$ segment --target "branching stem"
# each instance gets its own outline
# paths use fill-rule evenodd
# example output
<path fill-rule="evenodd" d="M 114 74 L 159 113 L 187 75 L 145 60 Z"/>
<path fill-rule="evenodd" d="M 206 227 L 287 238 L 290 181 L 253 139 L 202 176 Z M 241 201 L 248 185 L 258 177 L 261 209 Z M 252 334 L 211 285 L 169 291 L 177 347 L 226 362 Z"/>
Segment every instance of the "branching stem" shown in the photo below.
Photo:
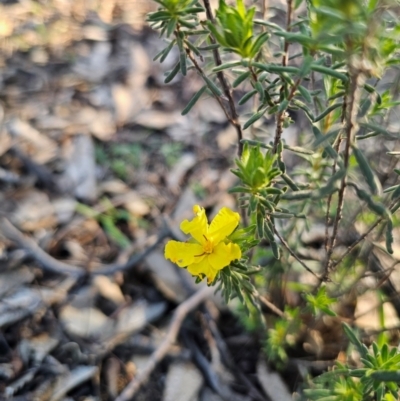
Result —
<path fill-rule="evenodd" d="M 276 121 L 276 127 L 274 143 L 273 148 L 273 153 L 277 153 L 279 144 L 281 140 L 283 129 L 284 118 L 286 109 L 277 114 Z M 286 29 L 287 33 L 291 31 L 291 25 L 293 10 L 293 0 L 287 0 L 287 12 Z M 282 58 L 282 66 L 287 66 L 289 58 L 289 43 L 285 38 L 284 46 L 284 50 Z M 283 85 L 281 89 L 281 94 L 283 93 L 284 87 Z"/>
<path fill-rule="evenodd" d="M 346 144 L 343 157 L 344 167 L 347 171 L 349 164 L 351 145 L 354 141 L 355 134 L 357 130 L 357 112 L 360 100 L 361 90 L 361 83 L 363 80 L 363 74 L 358 70 L 351 68 L 349 70 L 353 70 L 350 76 L 349 90 L 346 103 L 346 111 L 344 127 L 344 132 L 346 140 Z M 342 180 L 338 195 L 338 200 L 332 235 L 328 245 L 326 262 L 324 276 L 327 276 L 332 267 L 331 258 L 336 242 L 339 226 L 342 216 L 342 212 L 344 201 L 345 190 L 347 185 L 347 175 L 345 175 Z"/>
<path fill-rule="evenodd" d="M 321 280 L 306 264 L 302 261 L 290 247 L 288 244 L 279 233 L 276 228 L 275 225 L 272 224 L 273 229 L 276 236 L 277 236 L 284 247 L 290 254 L 291 255 L 304 267 L 307 271 L 320 280 Z"/>
<path fill-rule="evenodd" d="M 231 124 L 235 127 L 237 133 L 238 145 L 238 156 L 240 157 L 242 153 L 243 149 L 243 144 L 241 141 L 243 138 L 243 134 L 235 104 L 233 97 L 231 88 L 222 71 L 217 72 L 217 77 L 220 83 L 224 93 L 228 101 L 230 112 L 228 119 Z M 204 6 L 205 6 L 207 19 L 213 23 L 215 23 L 211 7 L 209 0 L 203 0 Z M 215 65 L 218 66 L 222 64 L 221 57 L 217 48 L 213 50 L 213 54 Z M 213 44 L 217 43 L 211 34 L 210 39 Z"/>

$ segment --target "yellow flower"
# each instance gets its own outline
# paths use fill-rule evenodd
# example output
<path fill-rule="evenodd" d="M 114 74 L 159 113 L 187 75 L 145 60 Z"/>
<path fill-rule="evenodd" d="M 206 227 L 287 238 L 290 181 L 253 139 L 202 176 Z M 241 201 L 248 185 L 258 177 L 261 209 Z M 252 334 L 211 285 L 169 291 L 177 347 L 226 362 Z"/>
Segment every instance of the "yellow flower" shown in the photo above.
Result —
<path fill-rule="evenodd" d="M 187 267 L 187 269 L 192 275 L 202 277 L 206 276 L 209 284 L 213 282 L 219 270 L 229 265 L 233 260 L 240 259 L 241 255 L 241 251 L 239 246 L 231 242 L 225 242 L 227 236 L 231 234 L 238 225 L 240 218 L 239 214 L 232 211 L 226 207 L 222 208 L 209 225 L 208 223 L 204 208 L 196 205 L 192 208 L 195 216 L 191 221 L 186 220 L 181 223 L 180 228 L 186 234 L 190 234 L 193 238 L 187 242 L 170 241 L 166 244 L 165 251 L 165 257 L 175 263 L 180 267 Z"/>

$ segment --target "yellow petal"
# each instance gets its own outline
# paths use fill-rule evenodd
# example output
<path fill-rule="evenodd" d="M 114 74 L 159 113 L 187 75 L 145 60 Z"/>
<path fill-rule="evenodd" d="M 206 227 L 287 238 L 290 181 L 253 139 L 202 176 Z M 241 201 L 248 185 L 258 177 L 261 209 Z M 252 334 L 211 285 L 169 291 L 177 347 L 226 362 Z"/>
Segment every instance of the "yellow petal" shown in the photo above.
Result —
<path fill-rule="evenodd" d="M 195 263 L 188 266 L 187 269 L 192 275 L 201 277 L 206 276 L 208 284 L 212 283 L 214 280 L 218 272 L 217 270 L 213 268 L 209 261 L 209 257 L 206 257 L 198 263 Z"/>
<path fill-rule="evenodd" d="M 231 234 L 237 226 L 240 220 L 240 216 L 238 213 L 234 212 L 228 208 L 224 207 L 218 213 L 212 221 L 210 225 L 208 234 L 215 246 L 217 244 Z"/>
<path fill-rule="evenodd" d="M 226 244 L 224 242 L 220 242 L 214 249 L 212 253 L 208 255 L 208 260 L 212 267 L 216 270 L 220 270 L 226 266 L 228 266 L 233 260 L 240 259 L 241 253 L 240 247 L 236 244 L 232 243 Z"/>
<path fill-rule="evenodd" d="M 204 258 L 203 252 L 203 248 L 200 244 L 185 243 L 171 240 L 166 244 L 165 249 L 165 258 L 170 260 L 176 264 L 180 267 L 184 267 L 189 265 L 193 263 L 194 261 L 198 261 L 200 257 L 199 254 L 203 256 L 200 258 Z"/>
<path fill-rule="evenodd" d="M 192 275 L 197 276 L 205 275 L 207 276 L 212 268 L 212 267 L 209 262 L 207 256 L 200 261 L 196 263 L 190 264 L 187 268 L 187 269 Z"/>
<path fill-rule="evenodd" d="M 193 206 L 193 210 L 196 216 L 190 221 L 186 220 L 183 221 L 180 226 L 181 230 L 186 234 L 190 234 L 194 238 L 201 244 L 205 243 L 207 235 L 208 229 L 208 223 L 207 218 L 205 213 L 205 209 L 197 205 Z"/>

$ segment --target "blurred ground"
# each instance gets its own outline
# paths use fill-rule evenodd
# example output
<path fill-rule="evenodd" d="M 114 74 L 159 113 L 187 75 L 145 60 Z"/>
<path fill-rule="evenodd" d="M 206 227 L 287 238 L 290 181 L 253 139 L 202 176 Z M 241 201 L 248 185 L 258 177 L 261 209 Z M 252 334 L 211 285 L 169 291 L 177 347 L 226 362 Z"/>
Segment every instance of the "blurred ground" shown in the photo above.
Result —
<path fill-rule="evenodd" d="M 200 202 L 212 213 L 223 205 L 234 207 L 235 200 L 225 193 L 235 179 L 228 169 L 235 154 L 235 134 L 211 99 L 201 102 L 189 116 L 181 117 L 180 112 L 201 83 L 192 75 L 183 84 L 179 77 L 169 85 L 163 84 L 164 74 L 176 60 L 174 54 L 161 66 L 151 60 L 163 46 L 162 41 L 144 25 L 144 15 L 156 5 L 149 1 L 36 1 L 0 1 L 0 210 L 2 218 L 0 228 L 0 398 L 19 400 L 113 400 L 146 364 L 166 332 L 174 308 L 193 292 L 192 279 L 162 258 L 165 236 L 176 235 L 179 221 L 191 215 L 192 205 Z M 256 340 L 247 335 L 228 310 L 211 303 L 185 322 L 180 343 L 173 347 L 135 399 L 153 401 L 235 400 L 262 399 L 251 375 L 255 375 L 258 355 Z M 233 349 L 248 344 L 246 352 L 229 352 L 227 345 L 231 340 Z M 221 330 L 214 323 L 227 320 L 230 328 Z M 221 365 L 221 358 L 230 358 L 230 365 Z"/>

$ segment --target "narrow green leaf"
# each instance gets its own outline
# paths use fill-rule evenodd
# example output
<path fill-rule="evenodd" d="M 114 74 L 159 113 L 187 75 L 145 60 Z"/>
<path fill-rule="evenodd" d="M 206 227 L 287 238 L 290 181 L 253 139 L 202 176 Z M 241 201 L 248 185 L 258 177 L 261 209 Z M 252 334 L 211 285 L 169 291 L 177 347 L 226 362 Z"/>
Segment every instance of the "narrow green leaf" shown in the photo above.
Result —
<path fill-rule="evenodd" d="M 268 27 L 273 29 L 274 30 L 279 31 L 283 31 L 283 28 L 279 26 L 280 25 L 274 23 L 267 20 L 254 19 L 256 20 L 252 21 L 256 24 Z"/>
<path fill-rule="evenodd" d="M 202 7 L 189 7 L 187 8 L 186 8 L 182 11 L 186 14 L 192 14 L 204 12 L 206 10 Z"/>
<path fill-rule="evenodd" d="M 278 260 L 280 259 L 280 251 L 278 246 L 276 242 L 274 241 L 273 240 L 270 244 L 273 252 L 274 257 Z"/>
<path fill-rule="evenodd" d="M 191 29 L 195 29 L 197 25 L 198 24 L 192 23 L 190 23 L 186 20 L 182 18 L 178 18 L 178 22 L 185 27 Z"/>
<path fill-rule="evenodd" d="M 232 188 L 227 192 L 232 193 L 252 193 L 251 189 L 247 187 L 240 186 L 236 186 Z"/>
<path fill-rule="evenodd" d="M 377 214 L 383 217 L 386 217 L 388 220 L 391 219 L 391 214 L 384 204 L 374 201 L 374 199 L 365 191 L 361 189 L 355 184 L 349 181 L 349 185 L 353 187 L 356 191 L 357 196 L 362 200 L 365 201 L 370 209 Z"/>
<path fill-rule="evenodd" d="M 340 91 L 329 97 L 327 100 L 330 101 L 334 100 L 338 98 L 343 97 L 346 95 L 346 91 L 342 90 L 343 91 Z"/>
<path fill-rule="evenodd" d="M 273 228 L 269 221 L 266 220 L 268 219 L 264 219 L 264 230 L 265 238 L 267 238 L 270 243 L 275 242 L 275 236 L 274 238 Z"/>
<path fill-rule="evenodd" d="M 296 217 L 294 214 L 290 213 L 274 212 L 275 213 L 271 213 L 271 216 L 275 218 L 286 219 Z"/>
<path fill-rule="evenodd" d="M 187 105 L 183 110 L 181 113 L 181 115 L 186 115 L 193 107 L 200 98 L 207 88 L 207 86 L 205 85 L 191 98 Z"/>
<path fill-rule="evenodd" d="M 284 144 L 284 149 L 291 151 L 295 153 L 310 155 L 313 155 L 315 152 L 312 151 L 304 148 L 303 147 L 295 146 L 291 146 Z"/>
<path fill-rule="evenodd" d="M 347 15 L 338 8 L 334 8 L 326 6 L 320 6 L 316 11 L 320 14 L 324 15 L 329 18 L 335 19 L 340 21 L 335 21 L 335 23 L 339 22 L 343 23 L 349 20 L 348 19 Z"/>
<path fill-rule="evenodd" d="M 387 131 L 383 126 L 372 123 L 368 123 L 362 122 L 358 124 L 364 128 L 366 128 L 370 130 L 394 139 L 399 139 L 397 136 Z"/>
<path fill-rule="evenodd" d="M 280 103 L 278 108 L 278 112 L 280 113 L 286 110 L 289 104 L 289 101 L 287 99 L 283 99 Z"/>
<path fill-rule="evenodd" d="M 380 132 L 371 132 L 371 133 L 364 135 L 356 135 L 356 137 L 355 137 L 357 141 L 363 140 L 366 139 L 377 136 L 381 134 Z"/>
<path fill-rule="evenodd" d="M 281 176 L 282 178 L 286 183 L 292 190 L 293 191 L 299 191 L 299 188 L 293 180 L 286 174 L 282 174 Z"/>
<path fill-rule="evenodd" d="M 234 62 L 229 62 L 222 64 L 221 65 L 216 67 L 212 69 L 212 72 L 217 72 L 222 71 L 229 68 L 235 67 L 241 65 L 241 61 L 232 61 Z"/>
<path fill-rule="evenodd" d="M 299 76 L 301 78 L 302 78 L 306 77 L 309 73 L 311 69 L 311 66 L 313 61 L 313 57 L 309 55 L 308 55 L 304 57 L 302 66 L 300 67 Z"/>
<path fill-rule="evenodd" d="M 313 46 L 315 42 L 315 40 L 309 36 L 301 34 L 302 33 L 294 33 L 288 32 L 282 31 L 284 32 L 275 32 L 276 35 L 284 37 L 288 42 L 295 43 L 299 43 L 304 46 L 309 47 Z"/>
<path fill-rule="evenodd" d="M 232 87 L 235 88 L 238 86 L 250 76 L 250 71 L 247 71 L 241 74 L 236 78 L 232 84 Z"/>
<path fill-rule="evenodd" d="M 170 52 L 170 51 L 173 47 L 175 43 L 175 40 L 172 40 L 168 45 L 168 46 L 158 53 L 153 59 L 153 61 L 155 61 L 159 58 L 161 57 L 160 62 L 162 63 L 166 58 Z"/>
<path fill-rule="evenodd" d="M 352 344 L 356 346 L 360 353 L 365 357 L 363 347 L 362 349 L 362 344 L 358 337 L 357 337 L 355 333 L 347 323 L 342 322 L 342 326 L 344 331 L 346 335 L 349 339 Z"/>
<path fill-rule="evenodd" d="M 198 47 L 198 50 L 202 51 L 206 51 L 218 49 L 221 46 L 218 44 L 213 44 L 206 46 Z"/>
<path fill-rule="evenodd" d="M 263 195 L 264 194 L 271 195 L 281 195 L 286 192 L 282 190 L 281 189 L 272 187 L 269 187 L 262 190 Z"/>
<path fill-rule="evenodd" d="M 390 219 L 387 221 L 386 232 L 386 248 L 389 254 L 393 254 L 393 250 L 392 245 L 394 240 L 393 237 L 393 224 L 391 220 Z"/>
<path fill-rule="evenodd" d="M 254 113 L 245 123 L 243 127 L 243 130 L 247 129 L 250 126 L 255 122 L 261 118 L 265 113 L 267 109 L 265 108 L 258 112 Z"/>
<path fill-rule="evenodd" d="M 385 382 L 395 382 L 399 383 L 400 381 L 400 370 L 380 370 L 382 371 L 377 371 L 370 374 L 370 377 L 375 380 Z"/>
<path fill-rule="evenodd" d="M 315 118 L 311 109 L 307 107 L 304 103 L 297 99 L 292 99 L 292 104 L 293 104 L 303 110 L 311 122 L 313 122 Z"/>
<path fill-rule="evenodd" d="M 367 369 L 365 368 L 360 368 L 358 369 L 353 369 L 349 371 L 349 375 L 353 377 L 357 377 L 360 378 L 365 376 L 367 371 Z"/>
<path fill-rule="evenodd" d="M 173 18 L 169 21 L 169 22 L 167 26 L 167 30 L 166 35 L 167 37 L 171 36 L 171 35 L 174 31 L 176 27 L 177 23 L 177 19 Z"/>
<path fill-rule="evenodd" d="M 394 200 L 400 197 L 400 185 L 398 185 L 394 191 L 392 195 L 392 199 Z"/>
<path fill-rule="evenodd" d="M 190 42 L 190 41 L 186 39 L 187 40 L 184 40 L 185 43 L 189 48 L 191 50 L 198 56 L 199 56 L 200 58 L 201 54 L 197 47 Z"/>
<path fill-rule="evenodd" d="M 180 70 L 180 62 L 178 62 L 173 69 L 167 76 L 164 81 L 164 83 L 168 83 L 172 81 Z"/>
<path fill-rule="evenodd" d="M 259 62 L 255 62 L 251 64 L 252 66 L 261 70 L 273 73 L 277 73 L 277 74 L 281 73 L 285 73 L 296 74 L 300 71 L 298 67 L 286 66 L 270 64 L 264 64 Z"/>
<path fill-rule="evenodd" d="M 186 55 L 187 54 L 183 51 L 181 51 L 180 54 L 180 66 L 181 72 L 183 76 L 186 76 L 187 72 Z"/>
<path fill-rule="evenodd" d="M 255 89 L 256 89 L 260 97 L 260 102 L 263 103 L 264 103 L 264 89 L 261 83 L 257 81 L 254 85 L 255 85 Z"/>
<path fill-rule="evenodd" d="M 322 74 L 328 75 L 339 79 L 343 81 L 343 82 L 347 82 L 348 81 L 348 77 L 344 74 L 337 71 L 331 68 L 330 68 L 316 64 L 313 64 L 311 67 L 312 70 L 318 72 Z"/>
<path fill-rule="evenodd" d="M 256 215 L 257 225 L 257 232 L 259 239 L 264 238 L 264 217 L 262 212 L 261 211 L 257 211 Z"/>
<path fill-rule="evenodd" d="M 377 177 L 373 171 L 364 155 L 360 149 L 355 145 L 353 145 L 353 152 L 362 173 L 370 189 L 373 194 L 378 194 L 382 192 L 381 185 Z"/>
<path fill-rule="evenodd" d="M 324 136 L 319 129 L 319 128 L 314 125 L 313 124 L 312 130 L 316 139 L 319 143 L 325 143 L 324 148 L 331 158 L 332 157 L 333 159 L 337 159 L 338 156 L 337 153 L 329 143 L 324 142 L 325 137 Z"/>
<path fill-rule="evenodd" d="M 315 116 L 314 122 L 317 122 L 321 120 L 329 114 L 334 110 L 338 108 L 343 106 L 343 103 L 341 102 L 337 103 L 336 103 L 330 106 L 326 109 L 321 114 L 316 117 Z"/>
<path fill-rule="evenodd" d="M 187 70 L 186 59 L 186 55 L 185 50 L 183 45 L 183 41 L 180 34 L 178 35 L 177 36 L 177 42 L 180 53 L 180 66 L 181 72 L 183 76 L 186 76 Z"/>
<path fill-rule="evenodd" d="M 299 85 L 298 88 L 298 90 L 306 102 L 311 103 L 312 103 L 312 97 L 309 91 L 303 86 Z"/>
<path fill-rule="evenodd" d="M 298 200 L 311 199 L 312 195 L 312 191 L 308 190 L 297 190 L 299 191 L 292 192 L 288 192 L 281 197 L 282 199 L 287 200 Z"/>
<path fill-rule="evenodd" d="M 258 90 L 254 89 L 253 90 L 245 94 L 238 102 L 239 105 L 243 105 L 244 104 L 252 97 L 258 92 L 256 91 Z"/>
<path fill-rule="evenodd" d="M 221 96 L 222 93 L 220 89 L 215 85 L 213 81 L 209 79 L 205 74 L 203 77 L 207 85 L 213 93 L 213 94 L 217 96 Z"/>

